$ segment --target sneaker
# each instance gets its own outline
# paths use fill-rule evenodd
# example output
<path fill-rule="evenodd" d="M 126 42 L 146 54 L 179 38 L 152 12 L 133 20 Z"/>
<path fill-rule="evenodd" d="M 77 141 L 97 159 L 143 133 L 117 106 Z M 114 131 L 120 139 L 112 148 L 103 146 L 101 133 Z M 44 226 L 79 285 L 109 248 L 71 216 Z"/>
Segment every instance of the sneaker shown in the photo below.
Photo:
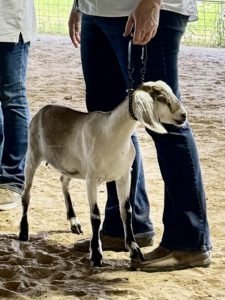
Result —
<path fill-rule="evenodd" d="M 196 267 L 208 267 L 211 262 L 211 256 L 209 251 L 199 250 L 201 251 L 185 251 L 171 250 L 161 246 L 159 246 L 153 251 L 144 255 L 144 261 L 140 262 L 139 269 L 146 272 L 153 272 L 170 271 Z"/>
<path fill-rule="evenodd" d="M 102 244 L 102 249 L 106 251 L 113 251 L 115 252 L 128 251 L 125 247 L 123 238 L 114 237 L 106 235 L 100 233 L 100 236 Z M 82 252 L 89 252 L 90 240 L 91 239 L 82 239 L 84 240 L 80 240 L 74 244 L 74 250 Z M 152 246 L 153 244 L 153 238 L 151 237 L 138 237 L 136 238 L 135 238 L 137 243 L 139 247 L 143 247 Z"/>
<path fill-rule="evenodd" d="M 19 205 L 21 205 L 21 195 L 18 193 L 5 189 L 0 189 L 0 211 L 7 210 L 17 207 Z"/>

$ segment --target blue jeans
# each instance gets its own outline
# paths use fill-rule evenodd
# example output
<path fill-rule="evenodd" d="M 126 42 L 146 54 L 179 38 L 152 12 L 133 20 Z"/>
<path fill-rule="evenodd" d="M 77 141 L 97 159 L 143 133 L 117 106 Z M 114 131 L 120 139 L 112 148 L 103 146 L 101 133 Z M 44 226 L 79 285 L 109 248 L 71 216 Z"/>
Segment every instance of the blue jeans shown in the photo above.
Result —
<path fill-rule="evenodd" d="M 23 43 L 21 36 L 18 43 L 0 43 L 0 102 L 1 100 L 0 116 L 0 188 L 2 188 L 21 193 L 24 181 L 24 166 L 25 156 L 27 149 L 29 114 L 28 105 L 26 95 L 26 74 L 29 44 L 30 43 Z"/>
<path fill-rule="evenodd" d="M 182 128 L 169 125 L 165 125 L 168 131 L 167 135 L 161 135 L 147 131 L 155 142 L 160 168 L 165 184 L 165 202 L 163 218 L 164 230 L 161 245 L 173 249 L 189 250 L 210 249 L 209 231 L 207 221 L 205 197 L 196 145 L 190 128 L 188 124 Z M 82 21 L 81 44 L 81 53 L 83 69 L 86 86 L 86 98 L 88 111 L 100 110 L 107 111 L 116 107 L 125 97 L 128 84 L 127 59 L 128 38 L 122 36 L 128 18 L 108 18 L 83 15 Z M 169 11 L 161 11 L 159 28 L 156 35 L 148 44 L 148 60 L 145 81 L 154 80 L 163 80 L 169 84 L 176 95 L 180 97 L 178 78 L 178 55 L 181 38 L 189 18 Z M 133 228 L 136 235 L 142 234 L 153 235 L 152 222 L 148 219 L 149 208 L 144 183 L 144 176 L 138 148 L 136 148 L 137 154 L 132 175 L 131 200 L 133 211 Z M 123 231 L 120 218 L 114 183 L 109 183 L 108 188 L 108 199 L 105 211 L 105 219 L 103 225 L 103 232 L 115 236 L 121 236 Z M 134 88 L 141 83 L 140 72 L 140 56 L 141 47 L 133 46 L 133 56 L 135 69 L 134 76 Z M 141 186 L 137 185 L 141 181 Z"/>

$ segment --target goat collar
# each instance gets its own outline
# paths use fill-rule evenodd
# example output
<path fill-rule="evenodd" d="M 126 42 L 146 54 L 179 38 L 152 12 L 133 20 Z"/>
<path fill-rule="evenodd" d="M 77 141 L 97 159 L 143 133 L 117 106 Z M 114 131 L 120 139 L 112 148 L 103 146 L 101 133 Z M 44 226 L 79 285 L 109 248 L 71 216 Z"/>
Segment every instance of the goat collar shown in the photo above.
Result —
<path fill-rule="evenodd" d="M 135 121 L 139 121 L 138 120 L 135 115 L 133 111 L 132 105 L 133 95 L 134 90 L 133 89 L 129 89 L 128 92 L 128 101 L 129 109 L 129 113 L 132 119 L 134 119 Z"/>

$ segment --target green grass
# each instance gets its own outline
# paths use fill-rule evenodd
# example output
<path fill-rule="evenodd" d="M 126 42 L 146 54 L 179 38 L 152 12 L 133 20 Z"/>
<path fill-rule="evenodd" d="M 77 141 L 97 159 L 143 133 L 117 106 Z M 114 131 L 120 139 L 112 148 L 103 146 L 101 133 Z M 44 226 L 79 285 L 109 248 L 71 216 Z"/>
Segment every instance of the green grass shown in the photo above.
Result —
<path fill-rule="evenodd" d="M 187 45 L 194 45 L 216 47 L 225 47 L 225 2 L 213 1 L 208 0 L 208 1 L 204 0 L 198 3 L 199 20 L 197 22 L 189 23 L 187 30 L 183 38 L 183 43 Z M 72 6 L 73 0 L 35 0 L 38 24 L 38 31 L 41 33 L 57 34 L 68 35 L 68 26 L 67 26 L 69 14 Z"/>

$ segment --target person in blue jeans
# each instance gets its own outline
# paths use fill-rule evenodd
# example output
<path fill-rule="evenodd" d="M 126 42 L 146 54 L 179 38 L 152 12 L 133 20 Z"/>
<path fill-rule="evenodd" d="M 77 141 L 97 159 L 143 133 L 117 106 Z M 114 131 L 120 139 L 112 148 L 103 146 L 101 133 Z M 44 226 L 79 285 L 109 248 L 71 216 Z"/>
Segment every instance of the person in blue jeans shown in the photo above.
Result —
<path fill-rule="evenodd" d="M 104 0 L 98 1 L 98 5 L 93 0 L 84 0 L 75 2 L 69 18 L 69 30 L 71 39 L 76 47 L 81 43 L 81 57 L 86 89 L 86 102 L 88 111 L 109 111 L 113 109 L 123 101 L 127 93 L 128 81 L 128 44 L 131 36 L 133 40 L 134 80 L 134 89 L 141 83 L 140 69 L 141 45 L 147 44 L 148 60 L 144 81 L 164 80 L 171 88 L 178 98 L 180 97 L 178 74 L 178 57 L 180 42 L 188 21 L 192 18 L 196 18 L 196 3 L 192 1 L 176 1 L 142 0 L 138 2 L 133 0 L 119 2 L 115 1 L 105 4 Z M 146 130 L 154 141 L 157 151 L 159 165 L 165 185 L 164 208 L 163 218 L 164 230 L 160 245 L 154 250 L 145 255 L 145 260 L 139 264 L 142 271 L 163 271 L 193 267 L 208 267 L 211 262 L 210 251 L 211 247 L 207 217 L 205 197 L 196 145 L 189 124 L 187 123 L 182 127 L 164 124 L 169 134 L 162 135 Z M 131 201 L 133 217 L 132 222 L 135 238 L 141 247 L 152 244 L 154 233 L 152 222 L 149 218 L 149 206 L 144 181 L 144 176 L 137 138 L 134 134 L 132 139 L 136 149 L 136 155 L 132 172 Z M 101 237 L 104 249 L 119 251 L 123 249 L 123 229 L 120 217 L 117 196 L 114 181 L 107 184 L 108 197 L 105 210 L 105 217 L 101 231 Z M 75 249 L 81 251 L 89 251 L 89 240 L 81 240 L 74 245 Z"/>
<path fill-rule="evenodd" d="M 29 111 L 26 93 L 26 75 L 28 55 L 30 41 L 36 37 L 36 27 L 34 5 L 34 1 L 25 0 L 19 1 L 9 0 L 0 3 L 0 105 L 0 197 L 0 210 L 5 210 L 13 208 L 21 203 L 21 196 L 24 180 L 24 163 L 27 147 L 29 116 Z"/>

